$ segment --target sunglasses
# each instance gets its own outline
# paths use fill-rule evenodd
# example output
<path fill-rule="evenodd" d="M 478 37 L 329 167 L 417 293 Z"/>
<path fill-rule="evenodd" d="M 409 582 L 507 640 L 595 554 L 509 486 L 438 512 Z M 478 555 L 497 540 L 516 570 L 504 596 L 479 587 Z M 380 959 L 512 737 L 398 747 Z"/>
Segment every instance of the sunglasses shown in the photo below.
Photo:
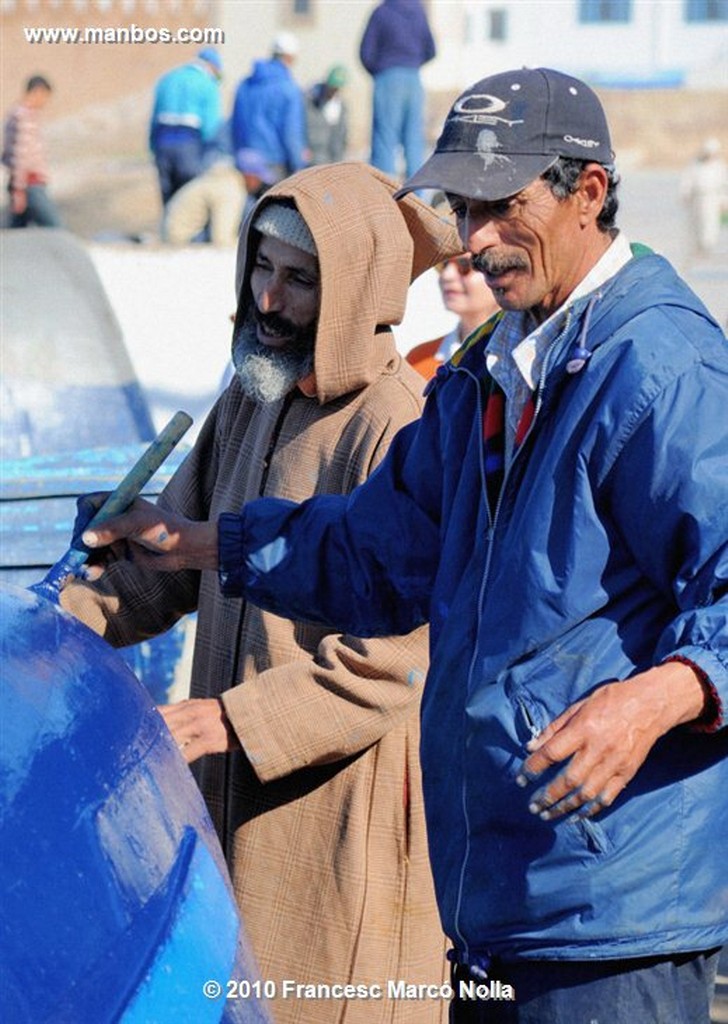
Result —
<path fill-rule="evenodd" d="M 466 255 L 449 259 L 437 264 L 436 269 L 438 274 L 442 273 L 449 264 L 454 264 L 456 267 L 460 276 L 465 277 L 473 271 L 471 259 L 470 255 Z"/>

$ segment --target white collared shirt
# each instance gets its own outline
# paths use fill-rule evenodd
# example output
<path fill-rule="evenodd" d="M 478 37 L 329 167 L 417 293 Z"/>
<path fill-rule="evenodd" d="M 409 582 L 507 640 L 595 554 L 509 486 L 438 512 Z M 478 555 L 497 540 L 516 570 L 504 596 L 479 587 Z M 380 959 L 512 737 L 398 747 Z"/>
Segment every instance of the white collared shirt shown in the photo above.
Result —
<path fill-rule="evenodd" d="M 605 252 L 559 308 L 543 323 L 537 325 L 530 311 L 507 311 L 488 344 L 485 355 L 488 370 L 506 395 L 505 449 L 506 465 L 510 462 L 516 430 L 526 403 L 536 387 L 546 353 L 563 328 L 568 308 L 577 300 L 599 288 L 616 274 L 632 257 L 629 241 L 621 230 Z"/>

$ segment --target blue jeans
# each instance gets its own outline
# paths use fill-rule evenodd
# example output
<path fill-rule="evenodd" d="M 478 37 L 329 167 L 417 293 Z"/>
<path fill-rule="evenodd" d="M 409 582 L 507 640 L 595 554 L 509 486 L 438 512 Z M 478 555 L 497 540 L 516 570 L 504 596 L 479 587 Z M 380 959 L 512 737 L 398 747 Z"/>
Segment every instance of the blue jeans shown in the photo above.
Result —
<path fill-rule="evenodd" d="M 26 208 L 22 214 L 11 214 L 9 226 L 13 228 L 22 228 L 32 225 L 47 227 L 58 228 L 62 226 L 60 217 L 55 204 L 49 195 L 45 185 L 31 185 L 27 187 L 26 194 L 27 203 Z"/>
<path fill-rule="evenodd" d="M 423 164 L 424 144 L 424 93 L 418 69 L 394 67 L 386 70 L 374 76 L 371 164 L 388 175 L 396 175 L 398 148 L 403 148 L 407 176 L 413 174 Z"/>
<path fill-rule="evenodd" d="M 203 167 L 203 148 L 201 138 L 193 137 L 170 144 L 160 144 L 154 153 L 162 199 L 165 206 L 174 194 L 185 184 L 201 174 Z"/>
<path fill-rule="evenodd" d="M 487 982 L 474 982 L 488 987 L 489 997 L 462 999 L 460 983 L 464 979 L 466 995 L 473 991 L 467 968 L 454 966 L 452 984 L 455 995 L 450 1007 L 450 1024 L 619 1024 L 710 1024 L 710 1009 L 720 950 L 614 961 L 521 961 L 517 963 L 492 962 Z M 516 999 L 502 998 L 509 994 L 504 985 L 511 985 Z M 493 979 L 500 981 L 500 990 Z"/>

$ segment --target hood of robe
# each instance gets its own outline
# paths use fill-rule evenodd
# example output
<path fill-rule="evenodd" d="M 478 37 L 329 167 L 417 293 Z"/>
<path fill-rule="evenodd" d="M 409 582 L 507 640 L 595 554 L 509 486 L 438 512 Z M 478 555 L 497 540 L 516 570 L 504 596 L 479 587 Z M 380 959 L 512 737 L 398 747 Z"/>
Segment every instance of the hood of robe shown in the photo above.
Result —
<path fill-rule="evenodd" d="M 238 301 L 235 330 L 243 320 L 252 298 L 250 287 L 251 266 L 261 235 L 251 225 L 264 206 L 274 201 L 291 201 L 305 220 L 315 242 L 319 259 L 321 294 L 311 390 L 322 404 L 371 384 L 398 359 L 391 328 L 403 320 L 410 282 L 439 262 L 463 251 L 453 221 L 411 193 L 397 202 L 392 197 L 400 184 L 365 163 L 346 162 L 307 168 L 277 183 L 265 193 L 242 228 L 237 257 L 236 286 Z"/>

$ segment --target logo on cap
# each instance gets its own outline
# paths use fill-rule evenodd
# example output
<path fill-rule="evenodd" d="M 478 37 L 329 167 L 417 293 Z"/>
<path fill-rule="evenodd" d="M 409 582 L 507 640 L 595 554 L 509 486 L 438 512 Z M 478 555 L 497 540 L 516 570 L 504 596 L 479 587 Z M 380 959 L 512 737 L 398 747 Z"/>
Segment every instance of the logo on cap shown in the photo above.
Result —
<path fill-rule="evenodd" d="M 459 98 L 455 103 L 452 109 L 452 115 L 457 115 L 458 120 L 481 124 L 504 124 L 511 127 L 517 124 L 524 124 L 523 120 L 510 120 L 504 117 L 494 116 L 506 108 L 506 102 L 493 95 L 485 94 L 471 94 Z"/>
<path fill-rule="evenodd" d="M 585 148 L 592 148 L 597 147 L 601 144 L 598 140 L 590 139 L 583 139 L 568 134 L 563 136 L 565 142 L 575 144 Z"/>
<path fill-rule="evenodd" d="M 495 164 L 511 164 L 510 158 L 502 154 L 495 152 L 502 147 L 497 137 L 496 133 L 489 129 L 482 129 L 478 134 L 475 149 L 476 155 L 482 159 L 484 171 L 488 169 Z"/>

